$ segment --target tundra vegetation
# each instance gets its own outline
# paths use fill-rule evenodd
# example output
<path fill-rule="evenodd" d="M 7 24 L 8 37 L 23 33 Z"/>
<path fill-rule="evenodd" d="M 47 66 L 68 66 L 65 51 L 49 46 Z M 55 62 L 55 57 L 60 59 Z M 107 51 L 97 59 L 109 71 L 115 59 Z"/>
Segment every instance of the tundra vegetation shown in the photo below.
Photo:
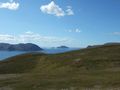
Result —
<path fill-rule="evenodd" d="M 0 84 L 1 90 L 96 90 L 107 90 L 116 89 L 120 90 L 120 45 L 102 45 L 102 46 L 91 48 L 84 48 L 86 49 L 77 50 L 65 53 L 57 54 L 50 55 L 50 54 L 37 53 L 33 53 L 25 54 L 17 56 L 1 61 L 0 62 Z"/>

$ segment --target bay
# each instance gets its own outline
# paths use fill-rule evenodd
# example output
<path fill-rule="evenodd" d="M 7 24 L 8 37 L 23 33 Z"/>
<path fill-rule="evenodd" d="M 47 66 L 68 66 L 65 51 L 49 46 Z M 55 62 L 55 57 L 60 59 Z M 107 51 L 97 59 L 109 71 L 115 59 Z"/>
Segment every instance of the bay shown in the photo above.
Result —
<path fill-rule="evenodd" d="M 64 53 L 64 52 L 72 51 L 72 50 L 76 50 L 80 48 L 43 48 L 44 49 L 43 51 L 39 51 L 39 52 L 42 52 L 47 54 L 57 54 L 57 53 Z M 0 51 L 0 61 L 10 57 L 13 57 L 13 56 L 20 55 L 20 54 L 30 53 L 30 52 L 24 52 L 24 51 Z M 37 52 L 38 52 L 38 51 Z"/>

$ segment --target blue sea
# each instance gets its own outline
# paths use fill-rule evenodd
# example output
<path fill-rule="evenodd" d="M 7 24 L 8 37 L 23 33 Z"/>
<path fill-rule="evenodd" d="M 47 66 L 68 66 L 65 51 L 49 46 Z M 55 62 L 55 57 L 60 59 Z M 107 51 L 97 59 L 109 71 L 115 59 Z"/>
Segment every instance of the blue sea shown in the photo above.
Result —
<path fill-rule="evenodd" d="M 42 52 L 48 54 L 53 54 L 62 53 L 70 51 L 80 49 L 78 48 L 44 48 L 44 50 L 39 52 Z M 30 53 L 30 52 L 16 51 L 0 51 L 0 61 L 10 57 L 22 54 L 26 53 Z"/>

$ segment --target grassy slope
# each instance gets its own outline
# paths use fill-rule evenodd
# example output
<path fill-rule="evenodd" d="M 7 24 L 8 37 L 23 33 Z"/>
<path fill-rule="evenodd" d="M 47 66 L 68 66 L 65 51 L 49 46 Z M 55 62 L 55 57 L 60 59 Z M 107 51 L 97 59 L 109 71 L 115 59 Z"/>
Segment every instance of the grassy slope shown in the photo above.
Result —
<path fill-rule="evenodd" d="M 34 54 L 21 55 L 16 57 L 11 58 L 7 60 L 0 62 L 0 73 L 3 74 L 17 74 L 21 75 L 21 76 L 13 78 L 9 78 L 1 80 L 0 81 L 0 86 L 4 86 L 8 85 L 16 90 L 59 90 L 67 88 L 72 88 L 75 90 L 79 90 L 81 88 L 92 88 L 97 87 L 104 88 L 108 88 L 120 87 L 120 46 L 118 45 L 110 45 L 108 46 L 103 46 L 95 48 L 79 50 L 66 53 L 58 54 L 54 55 Z"/>

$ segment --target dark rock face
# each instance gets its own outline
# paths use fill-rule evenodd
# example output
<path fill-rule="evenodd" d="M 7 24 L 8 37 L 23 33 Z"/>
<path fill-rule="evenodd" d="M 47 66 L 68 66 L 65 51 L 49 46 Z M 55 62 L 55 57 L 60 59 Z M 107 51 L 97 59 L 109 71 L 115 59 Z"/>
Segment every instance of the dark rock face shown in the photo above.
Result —
<path fill-rule="evenodd" d="M 59 48 L 70 48 L 66 46 L 59 46 L 61 47 L 56 47 Z"/>
<path fill-rule="evenodd" d="M 39 51 L 43 49 L 38 46 L 34 44 L 30 43 L 22 44 L 24 43 L 18 44 L 12 44 L 4 43 L 0 43 L 0 50 L 3 51 Z"/>

